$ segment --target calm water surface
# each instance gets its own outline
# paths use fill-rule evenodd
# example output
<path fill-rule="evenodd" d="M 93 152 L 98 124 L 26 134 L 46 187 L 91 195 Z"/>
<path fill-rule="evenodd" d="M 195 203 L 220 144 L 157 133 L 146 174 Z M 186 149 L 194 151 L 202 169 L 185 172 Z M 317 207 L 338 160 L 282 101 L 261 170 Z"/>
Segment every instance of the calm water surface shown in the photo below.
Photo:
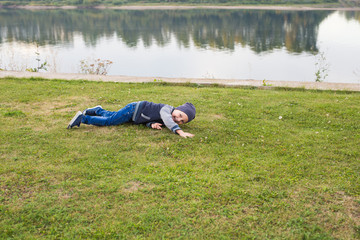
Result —
<path fill-rule="evenodd" d="M 163 77 L 210 78 L 305 81 L 316 81 L 316 71 L 319 79 L 328 82 L 360 83 L 360 12 L 320 11 L 280 11 L 246 10 L 153 10 L 139 11 L 117 10 L 55 10 L 39 11 L 0 9 L 0 68 L 11 70 L 24 70 L 29 67 L 37 67 L 37 59 L 49 62 L 48 72 L 75 73 L 81 72 L 80 61 L 98 59 L 113 61 L 108 75 L 119 75 Z"/>

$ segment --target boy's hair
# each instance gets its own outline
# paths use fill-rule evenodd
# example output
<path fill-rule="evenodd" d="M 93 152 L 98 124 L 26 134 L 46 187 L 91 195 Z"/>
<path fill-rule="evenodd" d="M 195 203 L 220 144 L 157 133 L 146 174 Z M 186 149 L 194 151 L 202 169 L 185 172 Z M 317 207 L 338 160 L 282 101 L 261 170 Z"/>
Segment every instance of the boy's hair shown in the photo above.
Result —
<path fill-rule="evenodd" d="M 182 105 L 177 107 L 176 109 L 181 111 L 185 113 L 188 117 L 188 122 L 189 122 L 195 118 L 196 111 L 195 106 L 191 103 L 188 102 Z"/>

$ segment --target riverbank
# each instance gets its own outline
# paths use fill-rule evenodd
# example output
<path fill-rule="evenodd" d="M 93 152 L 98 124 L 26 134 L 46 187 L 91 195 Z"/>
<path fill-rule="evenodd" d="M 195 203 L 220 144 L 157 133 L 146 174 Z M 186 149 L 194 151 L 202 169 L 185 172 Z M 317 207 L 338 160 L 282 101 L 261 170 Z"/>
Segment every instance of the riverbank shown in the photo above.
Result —
<path fill-rule="evenodd" d="M 188 83 L 204 85 L 219 85 L 237 87 L 241 86 L 244 87 L 248 86 L 268 89 L 277 87 L 286 88 L 299 88 L 317 90 L 333 90 L 356 91 L 360 91 L 360 83 L 356 84 L 352 83 L 338 83 L 316 82 L 275 81 L 267 80 L 266 81 L 249 79 L 224 79 L 202 78 L 179 78 L 153 77 L 120 76 L 114 76 L 94 75 L 75 73 L 49 73 L 27 72 L 5 71 L 0 71 L 0 78 L 14 77 L 17 78 L 36 78 L 53 79 L 76 80 L 101 81 L 106 82 L 140 83 L 147 82 L 154 82 L 181 83 Z"/>
<path fill-rule="evenodd" d="M 60 9 L 81 9 L 85 8 L 100 9 L 106 9 L 129 10 L 179 10 L 202 9 L 214 9 L 237 10 L 268 10 L 291 11 L 306 11 L 323 10 L 356 11 L 360 11 L 360 7 L 345 7 L 337 5 L 330 6 L 328 5 L 317 5 L 313 6 L 301 5 L 239 5 L 235 6 L 213 5 L 134 5 L 112 6 L 93 6 L 89 7 L 79 6 L 56 6 L 34 5 L 25 5 L 1 6 L 0 4 L 0 8 L 9 8 L 20 9 L 37 10 Z"/>

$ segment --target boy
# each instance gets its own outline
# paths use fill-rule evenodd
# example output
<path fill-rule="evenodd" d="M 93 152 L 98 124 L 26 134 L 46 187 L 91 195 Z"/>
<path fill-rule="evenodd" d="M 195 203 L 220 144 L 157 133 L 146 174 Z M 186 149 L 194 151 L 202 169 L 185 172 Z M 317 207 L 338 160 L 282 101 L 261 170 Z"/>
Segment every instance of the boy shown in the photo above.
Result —
<path fill-rule="evenodd" d="M 182 131 L 179 125 L 187 123 L 195 118 L 196 110 L 193 104 L 189 103 L 186 103 L 176 108 L 169 105 L 158 103 L 160 104 L 146 101 L 141 101 L 139 102 L 135 102 L 128 104 L 123 108 L 114 112 L 105 110 L 100 106 L 93 107 L 77 113 L 70 122 L 67 128 L 71 128 L 75 126 L 80 127 L 81 123 L 99 126 L 104 126 L 119 125 L 128 122 L 132 122 L 136 124 L 146 124 L 147 127 L 160 130 L 161 131 L 163 124 L 173 132 L 185 138 L 194 136 L 193 134 Z"/>

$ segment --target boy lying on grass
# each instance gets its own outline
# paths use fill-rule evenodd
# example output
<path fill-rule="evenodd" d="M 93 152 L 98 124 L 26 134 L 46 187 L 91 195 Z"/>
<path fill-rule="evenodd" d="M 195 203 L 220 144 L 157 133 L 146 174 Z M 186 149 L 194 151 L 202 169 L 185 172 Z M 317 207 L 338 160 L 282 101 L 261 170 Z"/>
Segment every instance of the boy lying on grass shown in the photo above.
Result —
<path fill-rule="evenodd" d="M 185 138 L 194 136 L 193 134 L 182 131 L 179 125 L 187 123 L 195 118 L 196 110 L 193 104 L 189 103 L 184 104 L 175 108 L 169 105 L 158 103 L 160 104 L 146 101 L 141 101 L 139 102 L 135 102 L 128 104 L 123 108 L 116 112 L 104 110 L 100 105 L 95 107 L 86 109 L 87 110 L 77 112 L 76 114 L 70 122 L 67 128 L 69 129 L 75 126 L 80 127 L 80 123 L 99 126 L 105 126 L 118 125 L 129 122 L 132 122 L 136 124 L 146 124 L 147 127 L 155 129 L 161 130 L 163 125 L 164 125 L 173 132 Z"/>

